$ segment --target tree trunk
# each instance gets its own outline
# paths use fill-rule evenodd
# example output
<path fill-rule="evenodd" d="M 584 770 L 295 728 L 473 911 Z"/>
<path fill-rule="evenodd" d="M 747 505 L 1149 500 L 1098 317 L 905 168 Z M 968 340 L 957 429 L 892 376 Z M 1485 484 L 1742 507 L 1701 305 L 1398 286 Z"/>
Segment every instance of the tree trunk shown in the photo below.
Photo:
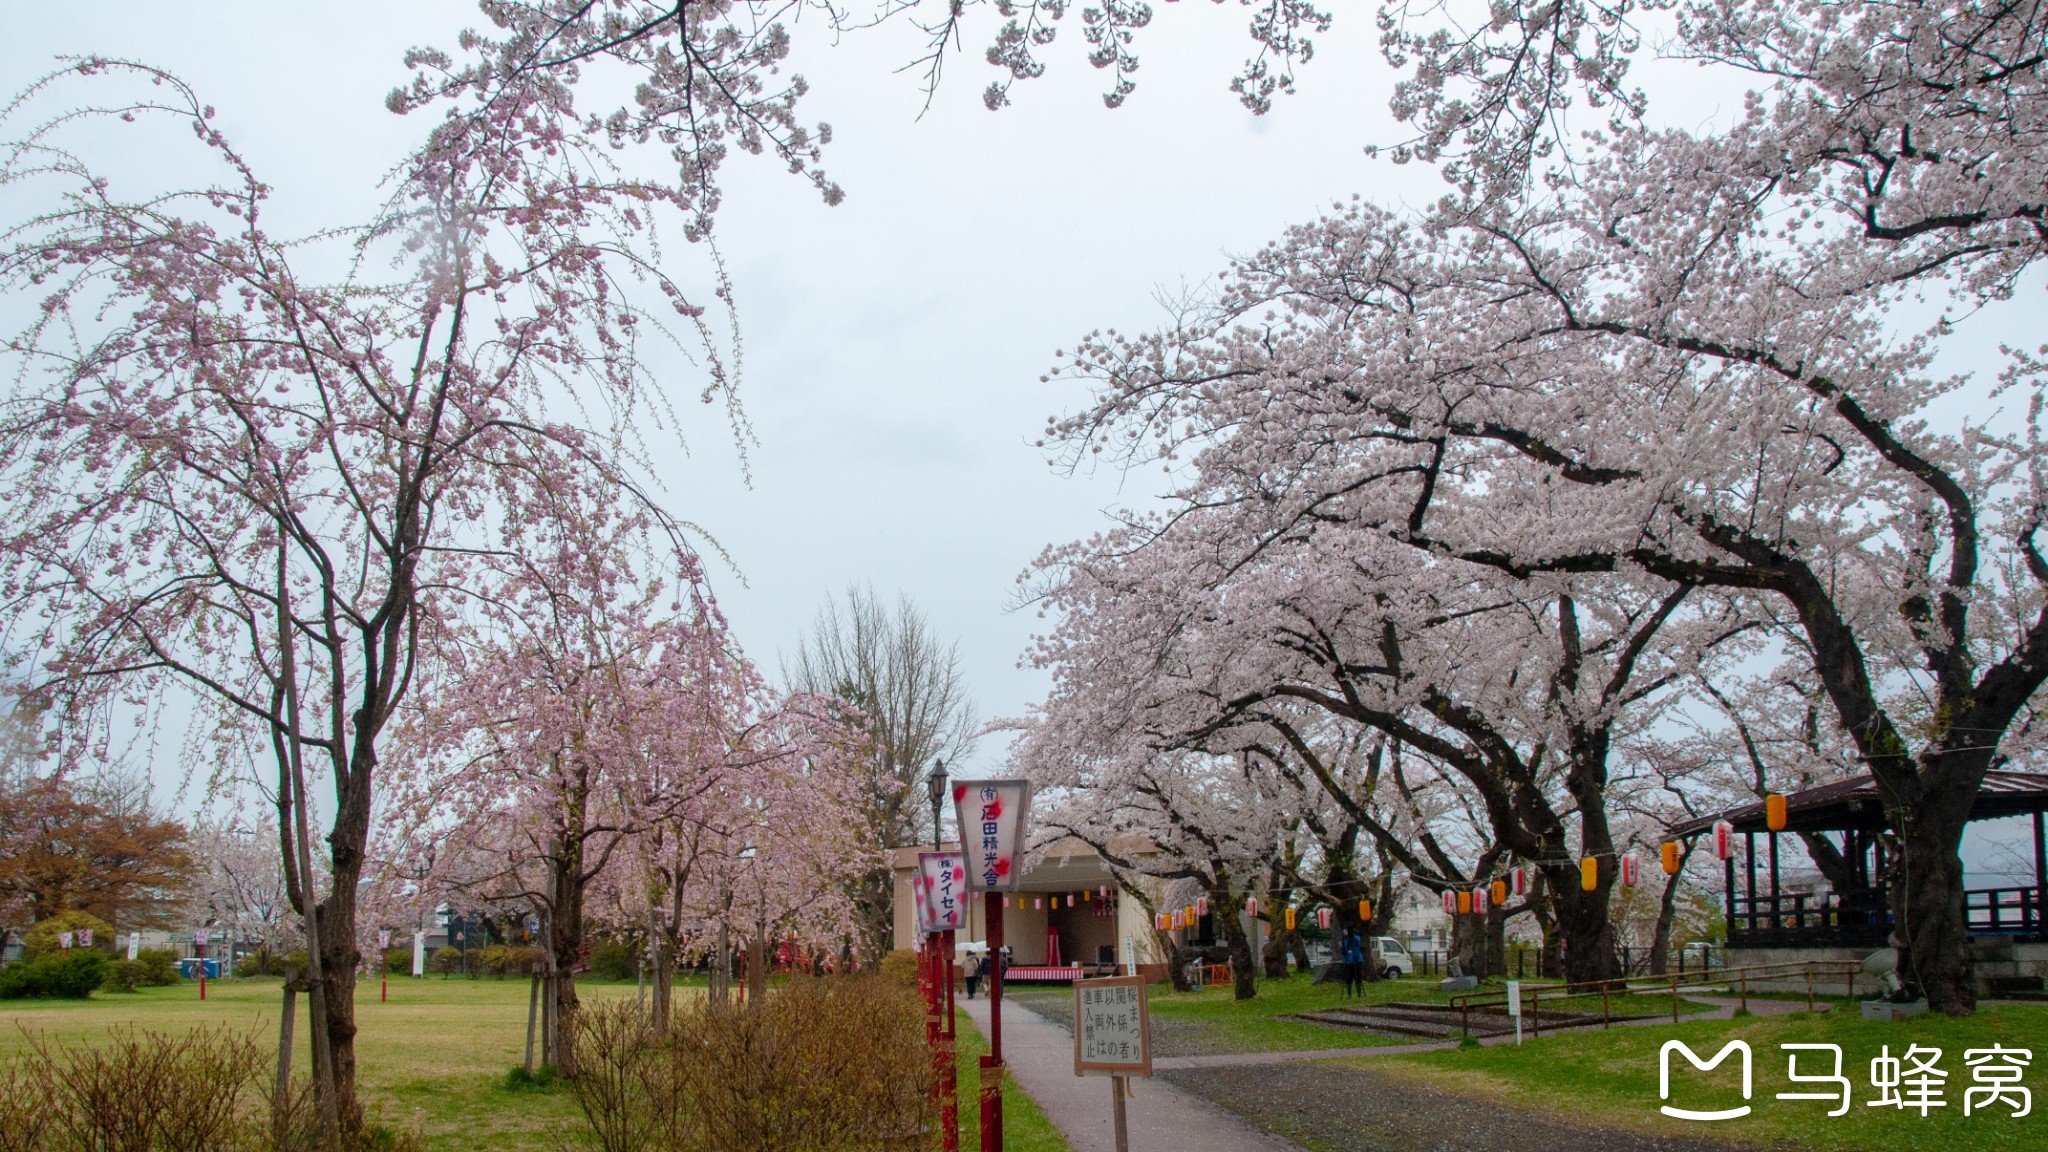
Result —
<path fill-rule="evenodd" d="M 1487 914 L 1484 918 L 1483 937 L 1485 960 L 1485 975 L 1504 978 L 1507 974 L 1507 951 L 1505 939 L 1506 910 L 1498 906 L 1490 906 Z"/>
<path fill-rule="evenodd" d="M 1977 1002 L 1973 966 L 1969 948 L 1959 845 L 1975 791 L 1975 780 L 1968 787 L 1924 792 L 1909 811 L 1887 813 L 1894 827 L 1899 829 L 1899 858 L 1888 887 L 1899 951 L 1899 978 L 1918 985 L 1932 1007 L 1952 1017 L 1973 1013 Z"/>
<path fill-rule="evenodd" d="M 1595 891 L 1587 892 L 1579 887 L 1576 866 L 1551 876 L 1559 939 L 1562 946 L 1563 977 L 1571 984 L 1614 982 L 1621 977 L 1613 928 L 1609 913 L 1609 897 L 1613 879 L 1610 868 L 1602 868 Z M 1566 887 L 1564 872 L 1569 872 L 1570 887 Z"/>
<path fill-rule="evenodd" d="M 1252 948 L 1242 919 L 1225 895 L 1211 894 L 1212 905 L 1222 910 L 1216 921 L 1223 931 L 1233 979 L 1233 998 L 1238 1001 L 1253 999 L 1256 995 Z"/>
<path fill-rule="evenodd" d="M 1655 925 L 1649 956 L 1649 974 L 1660 976 L 1668 973 L 1670 962 L 1669 957 L 1677 895 L 1685 865 L 1698 841 L 1694 839 L 1685 843 L 1681 850 L 1679 870 L 1666 878 L 1660 899 L 1659 912 Z"/>
<path fill-rule="evenodd" d="M 336 1124 L 344 1134 L 360 1131 L 362 1117 L 355 1091 L 356 1076 L 354 995 L 357 969 L 363 959 L 356 945 L 355 894 L 360 873 L 360 855 L 336 847 L 333 875 L 334 890 L 318 906 L 322 978 L 311 999 L 324 1020 Z M 322 1038 L 315 1034 L 316 1047 Z"/>
<path fill-rule="evenodd" d="M 1484 975 L 1487 962 L 1484 919 L 1474 914 L 1453 915 L 1450 943 L 1451 956 L 1460 975 L 1476 977 Z"/>
<path fill-rule="evenodd" d="M 1308 952 L 1305 939 L 1299 931 L 1288 932 L 1286 939 L 1288 953 L 1292 957 L 1296 971 L 1313 975 L 1313 965 Z"/>
<path fill-rule="evenodd" d="M 672 996 L 675 962 L 665 939 L 658 935 L 651 943 L 651 960 L 649 970 L 652 1028 L 656 1036 L 665 1036 L 670 1029 L 672 1016 Z"/>
<path fill-rule="evenodd" d="M 1284 930 L 1277 930 L 1275 923 L 1268 922 L 1266 936 L 1261 948 L 1261 961 L 1264 976 L 1269 979 L 1284 979 L 1287 975 L 1287 956 Z"/>

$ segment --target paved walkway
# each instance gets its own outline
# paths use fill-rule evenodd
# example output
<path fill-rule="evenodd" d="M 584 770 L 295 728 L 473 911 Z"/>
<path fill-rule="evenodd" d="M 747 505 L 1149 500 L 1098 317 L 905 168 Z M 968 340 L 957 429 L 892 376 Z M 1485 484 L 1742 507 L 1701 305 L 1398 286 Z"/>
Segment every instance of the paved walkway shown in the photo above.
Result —
<path fill-rule="evenodd" d="M 1070 1034 L 1018 1005 L 1006 1004 L 1003 1016 L 1004 1057 L 1013 1077 L 1065 1136 L 1074 1152 L 1114 1152 L 1109 1079 L 1101 1076 L 1078 1077 L 1073 1073 L 1074 1043 Z M 1130 1152 L 1301 1152 L 1300 1146 L 1255 1128 L 1237 1116 L 1201 1098 L 1158 1080 L 1133 1080 L 1132 1096 L 1126 1101 Z M 989 1029 L 989 1001 L 985 998 L 955 999 L 986 1036 Z"/>

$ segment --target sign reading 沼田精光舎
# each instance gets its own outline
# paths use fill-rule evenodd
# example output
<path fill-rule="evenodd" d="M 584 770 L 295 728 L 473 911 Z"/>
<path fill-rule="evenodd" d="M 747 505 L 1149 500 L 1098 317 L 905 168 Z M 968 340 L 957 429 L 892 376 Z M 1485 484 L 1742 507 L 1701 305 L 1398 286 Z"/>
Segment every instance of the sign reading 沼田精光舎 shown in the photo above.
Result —
<path fill-rule="evenodd" d="M 1021 878 L 1020 856 L 1025 844 L 1025 817 L 1031 797 L 1031 783 L 1025 780 L 960 781 L 953 786 L 956 811 L 966 865 L 966 883 L 969 891 L 994 892 L 1015 891 Z"/>
<path fill-rule="evenodd" d="M 919 869 L 913 881 L 918 931 L 923 934 L 960 930 L 966 927 L 967 870 L 964 855 L 959 852 L 921 852 L 918 857 Z"/>
<path fill-rule="evenodd" d="M 1144 978 L 1132 976 L 1080 981 L 1075 986 L 1075 1075 L 1090 1073 L 1151 1076 L 1149 1041 L 1149 1017 Z"/>

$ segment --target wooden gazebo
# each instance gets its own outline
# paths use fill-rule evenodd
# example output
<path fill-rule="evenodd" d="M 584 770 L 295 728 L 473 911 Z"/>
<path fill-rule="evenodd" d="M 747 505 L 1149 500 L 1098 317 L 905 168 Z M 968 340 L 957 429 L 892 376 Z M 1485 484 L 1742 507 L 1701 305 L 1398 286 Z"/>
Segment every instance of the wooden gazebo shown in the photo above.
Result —
<path fill-rule="evenodd" d="M 1769 830 L 1765 803 L 1757 800 L 1675 826 L 1670 834 L 1682 840 L 1710 833 L 1716 823 L 1726 820 L 1742 838 L 1744 847 L 1725 862 L 1725 905 L 1730 948 L 1882 947 L 1889 940 L 1892 924 L 1886 884 L 1889 830 L 1877 781 L 1866 775 L 1787 794 L 1784 830 Z M 2023 941 L 2048 941 L 2048 812 L 2048 774 L 1991 770 L 1981 786 L 1969 817 L 1970 822 L 2017 815 L 2032 815 L 2034 883 L 2028 886 L 1965 890 L 1968 932 Z M 1821 866 L 1834 889 L 1824 894 L 1784 893 L 1780 884 L 1780 837 L 1800 833 L 1812 835 L 1839 856 Z M 1758 853 L 1758 836 L 1766 838 L 1763 853 Z M 1759 865 L 1763 865 L 1763 890 L 1759 892 Z"/>

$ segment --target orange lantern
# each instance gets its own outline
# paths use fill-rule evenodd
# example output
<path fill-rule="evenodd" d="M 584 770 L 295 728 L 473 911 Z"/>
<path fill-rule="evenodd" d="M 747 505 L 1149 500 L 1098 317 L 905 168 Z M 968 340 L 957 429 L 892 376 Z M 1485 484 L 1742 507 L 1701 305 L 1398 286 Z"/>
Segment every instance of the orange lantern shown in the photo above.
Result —
<path fill-rule="evenodd" d="M 1766 826 L 1769 830 L 1775 832 L 1784 830 L 1787 824 L 1788 802 L 1786 795 L 1773 793 L 1765 797 Z"/>
<path fill-rule="evenodd" d="M 1197 917 L 1196 907 L 1192 904 L 1185 907 L 1183 911 L 1183 922 L 1191 926 L 1195 924 Z"/>
<path fill-rule="evenodd" d="M 1679 845 L 1674 841 L 1665 841 L 1661 846 L 1660 851 L 1662 871 L 1668 876 L 1677 874 L 1680 868 L 1681 860 L 1681 851 Z"/>
<path fill-rule="evenodd" d="M 1473 910 L 1473 897 L 1471 892 L 1462 890 L 1456 893 L 1458 914 L 1471 914 Z"/>
<path fill-rule="evenodd" d="M 1284 925 L 1285 929 L 1291 931 L 1296 928 L 1296 909 L 1290 906 L 1284 910 Z"/>
<path fill-rule="evenodd" d="M 1504 881 L 1496 879 L 1490 884 L 1490 893 L 1492 901 L 1495 905 L 1505 905 L 1508 898 L 1508 885 Z"/>
<path fill-rule="evenodd" d="M 1588 856 L 1581 859 L 1580 863 L 1581 881 L 1582 889 L 1589 892 L 1598 889 L 1598 860 L 1594 857 Z"/>
<path fill-rule="evenodd" d="M 1372 916 L 1372 907 L 1370 899 L 1360 899 L 1358 907 L 1359 920 L 1369 922 Z"/>

